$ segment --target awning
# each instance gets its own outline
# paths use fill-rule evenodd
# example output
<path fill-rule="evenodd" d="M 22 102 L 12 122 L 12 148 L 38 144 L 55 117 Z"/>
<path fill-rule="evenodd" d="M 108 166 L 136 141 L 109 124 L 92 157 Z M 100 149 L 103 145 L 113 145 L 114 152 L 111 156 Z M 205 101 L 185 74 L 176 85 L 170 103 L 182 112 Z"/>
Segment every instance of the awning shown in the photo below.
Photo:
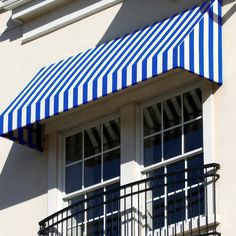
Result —
<path fill-rule="evenodd" d="M 180 68 L 189 71 L 214 82 L 222 84 L 222 44 L 221 21 L 221 7 L 220 0 L 212 0 L 204 3 L 203 5 L 194 7 L 179 14 L 127 35 L 73 56 L 50 65 L 41 69 L 26 87 L 5 111 L 0 115 L 0 135 L 16 140 L 22 143 L 28 143 L 28 141 L 22 141 L 24 135 L 22 129 L 25 126 L 28 130 L 27 139 L 32 131 L 29 130 L 38 130 L 37 125 L 40 121 L 99 98 L 115 92 L 168 71 L 175 68 Z M 31 147 L 32 145 L 32 134 L 31 136 Z"/>

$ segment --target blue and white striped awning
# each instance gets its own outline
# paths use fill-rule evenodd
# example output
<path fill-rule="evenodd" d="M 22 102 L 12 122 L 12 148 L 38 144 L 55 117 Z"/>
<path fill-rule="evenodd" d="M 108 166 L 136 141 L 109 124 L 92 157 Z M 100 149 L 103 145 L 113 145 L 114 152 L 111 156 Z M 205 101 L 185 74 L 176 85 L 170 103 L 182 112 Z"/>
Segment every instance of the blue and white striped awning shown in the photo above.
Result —
<path fill-rule="evenodd" d="M 13 138 L 12 131 L 18 130 L 19 141 L 23 133 L 21 129 L 45 119 L 78 106 L 151 78 L 175 68 L 181 68 L 220 84 L 222 83 L 222 46 L 221 23 L 221 5 L 219 0 L 212 0 L 167 19 L 144 28 L 133 33 L 109 42 L 55 63 L 41 69 L 27 86 L 5 111 L 0 115 L 0 135 L 11 134 L 7 137 Z"/>

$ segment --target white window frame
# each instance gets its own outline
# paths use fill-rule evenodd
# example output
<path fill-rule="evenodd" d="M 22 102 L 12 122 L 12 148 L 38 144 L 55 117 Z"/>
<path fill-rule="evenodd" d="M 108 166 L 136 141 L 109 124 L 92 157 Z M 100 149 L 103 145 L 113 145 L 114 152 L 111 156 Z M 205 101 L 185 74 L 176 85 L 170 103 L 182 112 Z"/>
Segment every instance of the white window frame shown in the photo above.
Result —
<path fill-rule="evenodd" d="M 63 157 L 62 159 L 63 161 L 62 167 L 63 165 L 62 182 L 62 199 L 64 203 L 64 206 L 68 206 L 68 200 L 98 189 L 103 188 L 109 185 L 116 183 L 120 181 L 120 177 L 117 177 L 104 181 L 101 182 L 91 186 L 83 188 L 74 192 L 68 194 L 67 195 L 65 191 L 66 185 L 66 178 L 65 171 L 66 167 L 65 142 L 66 138 L 90 128 L 95 127 L 95 126 L 104 124 L 106 122 L 117 119 L 120 119 L 120 115 L 121 114 L 117 113 L 112 114 L 112 115 L 104 117 L 95 121 L 90 122 L 79 127 L 65 131 L 62 135 L 63 145 L 62 143 L 63 149 L 62 147 Z M 116 149 L 120 148 L 121 150 L 121 145 L 114 148 Z M 114 149 L 109 149 L 109 151 L 113 150 Z M 87 159 L 94 157 L 92 156 Z M 103 167 L 103 163 L 101 163 L 102 165 Z M 102 153 L 104 153 L 103 150 Z M 83 174 L 82 177 L 83 179 Z"/>

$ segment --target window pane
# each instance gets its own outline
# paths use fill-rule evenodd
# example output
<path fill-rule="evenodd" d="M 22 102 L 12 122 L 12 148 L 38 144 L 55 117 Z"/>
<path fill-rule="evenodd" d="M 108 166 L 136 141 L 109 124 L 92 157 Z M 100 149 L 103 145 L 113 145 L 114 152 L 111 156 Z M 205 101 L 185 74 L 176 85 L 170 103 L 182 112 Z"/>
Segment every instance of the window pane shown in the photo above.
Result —
<path fill-rule="evenodd" d="M 156 163 L 160 162 L 162 157 L 161 144 L 161 135 L 156 135 L 156 136 L 149 138 L 145 139 L 144 142 L 144 165 L 145 167 L 153 164 Z"/>
<path fill-rule="evenodd" d="M 118 146 L 120 145 L 120 119 L 115 119 L 117 120 L 114 120 L 107 122 L 103 124 L 103 147 L 104 151 Z"/>
<path fill-rule="evenodd" d="M 82 165 L 81 163 L 77 163 L 79 164 L 72 165 L 68 167 L 66 167 L 66 193 L 70 193 L 80 189 L 82 188 Z"/>
<path fill-rule="evenodd" d="M 87 223 L 87 236 L 99 236 L 103 235 L 103 219 L 97 219 L 99 220 L 95 220 L 91 222 Z"/>
<path fill-rule="evenodd" d="M 90 192 L 87 194 L 88 202 L 87 200 L 88 215 L 88 219 L 93 219 L 102 215 L 103 215 L 103 198 L 104 196 L 103 191 L 104 193 L 103 188 L 102 188 L 95 191 Z"/>
<path fill-rule="evenodd" d="M 164 127 L 165 129 L 179 124 L 181 123 L 181 98 L 180 96 L 176 96 L 176 97 L 170 99 L 163 102 L 163 115 Z"/>
<path fill-rule="evenodd" d="M 96 156 L 98 157 L 95 157 L 85 161 L 84 164 L 84 183 L 85 187 L 92 186 L 90 185 L 96 184 L 100 182 L 101 182 L 101 156 Z"/>
<path fill-rule="evenodd" d="M 106 187 L 106 202 L 107 200 L 106 209 L 106 214 L 118 211 L 119 207 L 120 200 L 119 199 L 120 195 L 120 191 L 119 186 L 120 188 L 120 183 L 115 183 L 117 184 L 113 184 Z"/>
<path fill-rule="evenodd" d="M 185 163 L 184 161 L 180 161 L 173 164 L 167 166 L 167 191 L 169 192 L 173 192 L 181 189 L 185 187 Z"/>
<path fill-rule="evenodd" d="M 184 126 L 184 142 L 185 152 L 188 152 L 201 147 L 203 146 L 203 141 L 202 124 L 202 120 L 199 120 L 188 124 Z"/>
<path fill-rule="evenodd" d="M 164 218 L 165 220 L 164 213 L 165 208 L 164 205 L 164 199 L 159 199 L 161 200 L 156 200 L 152 202 L 153 206 L 152 205 L 153 209 L 153 220 L 152 218 L 153 225 L 153 229 L 157 229 L 163 227 L 164 225 Z"/>
<path fill-rule="evenodd" d="M 180 193 L 172 195 L 167 198 L 167 224 L 169 225 L 175 223 L 176 223 L 185 219 L 185 208 L 186 210 L 185 203 L 185 193 L 183 192 Z"/>
<path fill-rule="evenodd" d="M 151 134 L 155 133 L 161 130 L 161 104 L 159 103 L 160 104 L 156 104 L 143 109 L 143 121 L 144 133 L 144 137 Z"/>
<path fill-rule="evenodd" d="M 103 179 L 104 181 L 112 178 L 117 177 L 120 175 L 120 149 L 118 149 L 107 153 L 103 155 Z"/>
<path fill-rule="evenodd" d="M 204 196 L 205 194 L 204 187 L 202 186 L 197 186 L 199 187 L 192 188 L 191 187 L 189 191 L 188 189 L 188 214 L 189 218 L 202 215 L 204 214 L 205 208 L 204 210 L 205 200 Z"/>
<path fill-rule="evenodd" d="M 190 92 L 186 93 L 183 95 L 184 113 L 184 121 L 187 121 L 195 118 L 202 115 L 202 96 L 201 91 L 202 90 L 198 89 Z"/>
<path fill-rule="evenodd" d="M 148 178 L 152 178 L 148 183 L 148 187 L 152 189 L 151 190 L 147 192 L 148 201 L 149 200 L 157 197 L 161 197 L 159 196 L 164 195 L 164 186 L 165 188 L 164 181 L 164 168 L 159 168 L 155 170 L 148 173 L 147 176 Z"/>
<path fill-rule="evenodd" d="M 168 159 L 170 158 L 181 154 L 181 128 L 178 128 L 171 130 L 164 133 L 164 159 Z"/>
<path fill-rule="evenodd" d="M 94 155 L 101 152 L 101 126 L 96 126 L 98 127 L 95 127 L 88 129 L 84 131 L 84 156 L 87 157 Z"/>
<path fill-rule="evenodd" d="M 190 171 L 188 173 L 188 184 L 189 186 L 192 185 L 199 183 L 202 183 L 204 180 L 204 170 L 203 155 L 201 154 L 194 157 L 188 159 L 187 164 L 188 162 L 188 169 L 190 169 Z"/>
<path fill-rule="evenodd" d="M 69 164 L 82 159 L 82 133 L 79 133 L 72 136 L 66 138 L 66 164 Z"/>

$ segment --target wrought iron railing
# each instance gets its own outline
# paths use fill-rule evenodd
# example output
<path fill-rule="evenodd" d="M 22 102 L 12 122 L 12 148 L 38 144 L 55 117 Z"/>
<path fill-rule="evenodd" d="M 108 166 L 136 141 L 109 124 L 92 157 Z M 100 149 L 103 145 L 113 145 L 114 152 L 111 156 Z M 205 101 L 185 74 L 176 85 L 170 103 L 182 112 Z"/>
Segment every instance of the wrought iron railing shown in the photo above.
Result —
<path fill-rule="evenodd" d="M 158 174 L 143 180 L 97 193 L 92 196 L 77 202 L 39 222 L 40 227 L 39 236 L 90 236 L 102 235 L 111 236 L 139 236 L 143 235 L 152 236 L 191 235 L 191 236 L 204 235 L 221 235 L 217 232 L 216 207 L 216 182 L 219 177 L 217 173 L 219 166 L 218 164 L 209 164 L 199 168 L 187 169 L 166 174 Z"/>

